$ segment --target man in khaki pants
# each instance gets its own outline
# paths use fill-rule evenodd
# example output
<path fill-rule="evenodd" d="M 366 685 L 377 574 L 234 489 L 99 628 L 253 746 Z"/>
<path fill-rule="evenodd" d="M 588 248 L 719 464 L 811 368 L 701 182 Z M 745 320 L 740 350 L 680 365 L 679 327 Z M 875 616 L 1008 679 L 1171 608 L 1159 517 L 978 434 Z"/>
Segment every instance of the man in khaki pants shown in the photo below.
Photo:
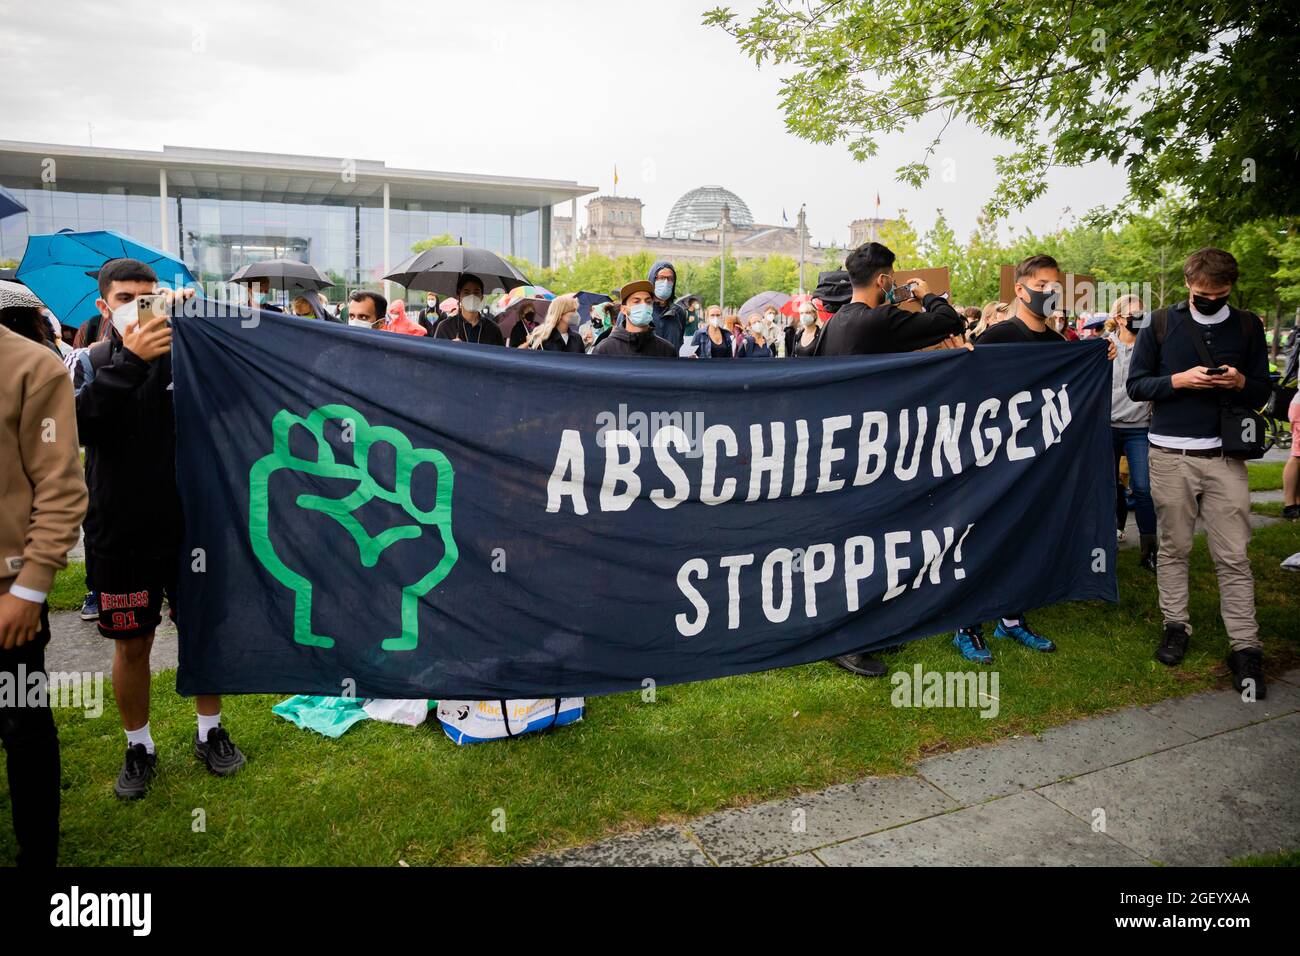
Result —
<path fill-rule="evenodd" d="M 1257 316 L 1227 304 L 1239 271 L 1235 259 L 1225 251 L 1206 247 L 1190 256 L 1183 267 L 1190 298 L 1156 314 L 1137 337 L 1126 388 L 1133 401 L 1150 401 L 1154 409 L 1149 431 L 1151 492 L 1158 518 L 1157 582 L 1165 630 L 1155 658 L 1170 667 L 1182 662 L 1192 630 L 1188 610 L 1188 560 L 1198 516 L 1203 521 L 1219 584 L 1221 612 L 1231 645 L 1227 660 L 1236 690 L 1265 698 L 1262 648 L 1256 623 L 1253 578 L 1248 556 L 1250 499 L 1245 461 L 1225 456 L 1220 435 L 1222 400 L 1229 397 L 1233 405 L 1257 409 L 1268 398 L 1270 387 L 1264 330 Z M 1207 367 L 1200 358 L 1198 337 L 1216 364 Z"/>

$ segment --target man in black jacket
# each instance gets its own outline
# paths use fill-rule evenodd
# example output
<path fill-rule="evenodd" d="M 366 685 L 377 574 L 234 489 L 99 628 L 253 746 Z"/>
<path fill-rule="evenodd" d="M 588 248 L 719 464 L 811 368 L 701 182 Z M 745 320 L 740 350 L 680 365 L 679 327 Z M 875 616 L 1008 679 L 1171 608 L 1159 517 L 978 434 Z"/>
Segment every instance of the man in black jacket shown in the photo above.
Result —
<path fill-rule="evenodd" d="M 1183 660 L 1192 631 L 1188 611 L 1188 560 L 1198 517 L 1204 525 L 1219 584 L 1221 613 L 1230 644 L 1229 664 L 1237 690 L 1264 699 L 1263 658 L 1255 611 L 1253 577 L 1247 549 L 1251 537 L 1249 483 L 1245 461 L 1225 455 L 1222 434 L 1225 407 L 1256 409 L 1266 401 L 1271 391 L 1264 327 L 1257 316 L 1227 304 L 1239 271 L 1235 258 L 1226 251 L 1205 247 L 1188 258 L 1183 269 L 1190 299 L 1158 312 L 1138 334 L 1126 388 L 1133 401 L 1152 401 L 1153 415 L 1149 430 L 1151 491 L 1158 518 L 1157 584 L 1164 626 L 1162 640 L 1155 655 L 1160 662 L 1173 667 Z M 1207 365 L 1201 356 L 1202 347 L 1215 364 Z"/>
<path fill-rule="evenodd" d="M 180 499 L 175 479 L 176 447 L 171 366 L 171 328 L 168 316 L 139 319 L 138 297 L 155 292 L 157 280 L 152 267 L 131 258 L 108 261 L 98 272 L 102 321 L 112 323 L 108 338 L 90 347 L 74 368 L 78 431 L 87 452 L 87 479 L 90 495 L 85 527 L 100 596 L 98 628 L 103 636 L 114 640 L 113 688 L 128 744 L 124 764 L 114 787 L 117 796 L 128 800 L 144 796 L 156 771 L 157 759 L 149 725 L 150 653 L 165 595 L 174 608 L 183 529 Z M 232 775 L 244 765 L 243 756 L 220 723 L 220 696 L 198 695 L 195 700 L 198 723 L 195 754 L 215 775 Z"/>
<path fill-rule="evenodd" d="M 688 319 L 685 308 L 675 300 L 677 278 L 675 268 L 671 262 L 665 260 L 654 263 L 646 277 L 653 285 L 653 329 L 655 334 L 675 347 L 680 347 L 684 339 Z"/>
<path fill-rule="evenodd" d="M 853 297 L 826 322 L 816 347 L 816 356 L 827 356 L 907 352 L 941 343 L 964 332 L 964 320 L 943 297 L 930 293 L 927 283 L 917 279 L 913 289 L 922 299 L 925 311 L 919 313 L 906 311 L 894 304 L 895 290 L 893 272 L 895 254 L 881 243 L 869 242 L 852 251 L 845 262 Z M 889 670 L 882 661 L 868 653 L 855 653 L 835 658 L 837 664 L 861 676 L 884 676 Z"/>
<path fill-rule="evenodd" d="M 679 349 L 653 332 L 655 290 L 650 280 L 638 280 L 625 285 L 620 289 L 621 313 L 623 321 L 615 327 L 593 349 L 592 355 L 633 355 L 647 357 L 677 357 Z"/>
<path fill-rule="evenodd" d="M 852 299 L 835 313 L 825 325 L 817 354 L 826 356 L 909 352 L 939 344 L 950 338 L 964 334 L 965 322 L 943 296 L 931 293 L 927 283 L 919 279 L 911 283 L 913 294 L 922 301 L 923 312 L 906 311 L 894 303 L 897 296 L 894 281 L 895 254 L 885 246 L 876 242 L 868 242 L 851 252 L 845 263 L 853 291 Z"/>

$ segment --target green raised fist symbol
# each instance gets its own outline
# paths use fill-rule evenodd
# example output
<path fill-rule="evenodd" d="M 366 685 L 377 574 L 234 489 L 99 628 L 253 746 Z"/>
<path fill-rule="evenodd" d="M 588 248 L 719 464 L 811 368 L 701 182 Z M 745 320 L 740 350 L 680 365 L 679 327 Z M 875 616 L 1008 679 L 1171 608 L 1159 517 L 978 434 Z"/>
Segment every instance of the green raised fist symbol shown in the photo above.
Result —
<path fill-rule="evenodd" d="M 452 531 L 451 510 L 454 471 L 445 455 L 433 449 L 416 449 L 400 431 L 386 426 L 371 426 L 357 410 L 343 404 L 321 405 L 304 418 L 281 409 L 272 420 L 273 450 L 253 464 L 249 474 L 250 507 L 249 534 L 254 554 L 275 579 L 294 592 L 293 632 L 296 643 L 329 649 L 335 640 L 312 632 L 313 582 L 284 564 L 270 538 L 270 477 L 284 468 L 302 475 L 356 482 L 356 487 L 339 499 L 310 494 L 299 494 L 294 502 L 300 508 L 326 515 L 347 531 L 357 546 L 357 556 L 363 568 L 374 568 L 385 550 L 399 541 L 420 538 L 425 528 L 437 529 L 444 551 L 436 566 L 401 590 L 401 634 L 381 641 L 385 651 L 414 650 L 418 645 L 418 600 L 447 576 L 459 557 Z M 409 519 L 372 535 L 357 517 L 357 512 L 375 499 L 394 505 Z M 436 498 L 431 510 L 423 510 L 412 500 L 412 474 L 419 465 L 431 465 L 436 471 Z M 387 444 L 394 450 L 394 487 L 384 487 L 372 472 L 370 457 L 375 444 Z M 291 449 L 290 432 L 299 425 L 315 440 L 316 460 L 296 456 Z M 352 449 L 352 461 L 339 461 L 324 432 L 327 422 L 341 422 L 344 443 Z"/>

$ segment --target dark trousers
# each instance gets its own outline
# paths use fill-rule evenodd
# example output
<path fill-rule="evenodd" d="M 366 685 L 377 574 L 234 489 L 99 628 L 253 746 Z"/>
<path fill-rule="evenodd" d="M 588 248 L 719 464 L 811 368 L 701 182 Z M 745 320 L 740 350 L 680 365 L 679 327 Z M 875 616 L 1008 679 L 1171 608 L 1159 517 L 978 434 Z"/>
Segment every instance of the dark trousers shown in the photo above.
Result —
<path fill-rule="evenodd" d="M 6 752 L 7 771 L 14 831 L 19 850 L 17 860 L 20 866 L 54 866 L 57 861 L 61 771 L 58 739 L 47 693 L 41 706 L 29 707 L 27 689 L 38 672 L 44 674 L 44 649 L 49 640 L 48 607 L 43 607 L 41 617 L 41 630 L 36 639 L 16 648 L 0 651 L 0 669 L 13 683 L 16 693 L 15 706 L 0 706 L 0 739 Z"/>
<path fill-rule="evenodd" d="M 1124 488 L 1118 481 L 1120 457 L 1126 457 L 1128 461 L 1130 481 L 1138 527 L 1141 534 L 1151 535 L 1156 533 L 1157 525 L 1150 484 L 1148 428 L 1120 428 L 1112 427 L 1111 432 L 1116 471 L 1117 496 L 1116 505 L 1117 529 L 1123 530 L 1127 521 L 1128 508 Z"/>

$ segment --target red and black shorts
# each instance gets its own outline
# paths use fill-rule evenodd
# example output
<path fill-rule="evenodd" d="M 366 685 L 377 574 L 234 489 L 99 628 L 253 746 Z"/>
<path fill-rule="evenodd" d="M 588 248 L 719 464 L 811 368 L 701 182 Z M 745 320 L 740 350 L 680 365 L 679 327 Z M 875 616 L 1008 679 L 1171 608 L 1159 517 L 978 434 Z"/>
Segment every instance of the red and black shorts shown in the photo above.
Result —
<path fill-rule="evenodd" d="M 160 623 L 164 597 L 174 605 L 177 572 L 175 559 L 128 557 L 112 557 L 97 554 L 94 558 L 95 584 L 99 593 L 99 613 L 98 626 L 101 636 L 112 639 L 130 639 L 151 635 Z M 171 606 L 168 616 L 175 621 L 175 610 Z"/>

